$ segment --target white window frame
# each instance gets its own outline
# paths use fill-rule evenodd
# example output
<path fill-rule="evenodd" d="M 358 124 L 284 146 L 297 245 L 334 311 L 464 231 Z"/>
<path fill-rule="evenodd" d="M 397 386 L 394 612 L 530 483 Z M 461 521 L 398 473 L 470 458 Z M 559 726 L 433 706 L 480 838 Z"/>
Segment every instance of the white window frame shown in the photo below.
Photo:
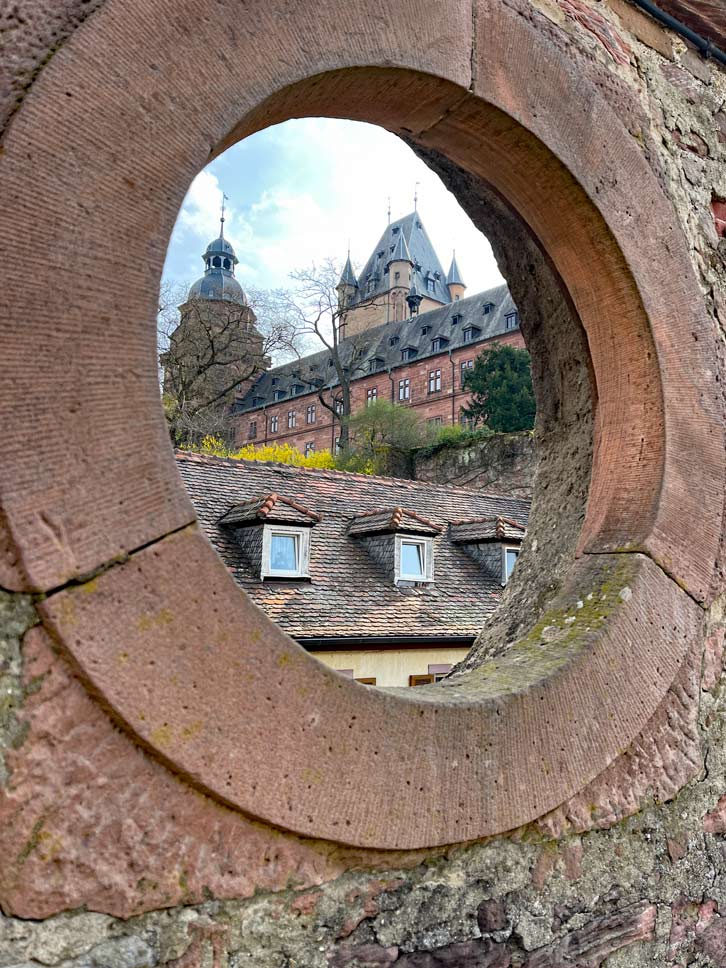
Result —
<path fill-rule="evenodd" d="M 277 415 L 273 415 L 270 419 L 270 433 L 278 433 L 279 419 Z"/>
<path fill-rule="evenodd" d="M 502 585 L 505 586 L 508 582 L 507 571 L 506 567 L 507 561 L 507 551 L 515 551 L 517 554 L 517 562 L 522 548 L 518 545 L 510 544 L 502 544 Z M 516 568 L 516 563 L 512 571 Z"/>
<path fill-rule="evenodd" d="M 433 582 L 434 578 L 433 559 L 433 542 L 431 538 L 400 534 L 395 534 L 395 582 Z M 401 572 L 401 550 L 404 543 L 420 545 L 423 549 L 423 576 L 406 575 Z"/>
<path fill-rule="evenodd" d="M 410 378 L 399 379 L 399 400 L 406 400 L 410 399 Z"/>
<path fill-rule="evenodd" d="M 304 528 L 269 524 L 263 526 L 262 561 L 261 578 L 309 578 L 310 528 Z M 273 535 L 292 536 L 297 536 L 297 558 L 298 568 L 294 570 L 272 570 L 270 563 L 271 547 Z"/>

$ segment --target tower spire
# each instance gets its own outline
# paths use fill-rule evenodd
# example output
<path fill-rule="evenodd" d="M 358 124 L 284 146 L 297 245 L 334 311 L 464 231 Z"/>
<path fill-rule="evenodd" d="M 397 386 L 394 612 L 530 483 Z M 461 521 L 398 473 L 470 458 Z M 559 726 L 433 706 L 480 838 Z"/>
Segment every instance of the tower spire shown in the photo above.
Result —
<path fill-rule="evenodd" d="M 388 201 L 387 222 L 389 226 L 391 222 L 391 198 L 392 197 L 388 196 Z"/>
<path fill-rule="evenodd" d="M 420 182 L 416 180 L 414 191 L 414 211 L 417 212 L 418 192 L 418 187 L 420 184 Z"/>
<path fill-rule="evenodd" d="M 223 193 L 222 196 L 221 212 L 220 223 L 220 238 L 224 238 L 223 231 L 224 231 L 225 213 L 225 201 L 229 200 L 228 196 Z"/>

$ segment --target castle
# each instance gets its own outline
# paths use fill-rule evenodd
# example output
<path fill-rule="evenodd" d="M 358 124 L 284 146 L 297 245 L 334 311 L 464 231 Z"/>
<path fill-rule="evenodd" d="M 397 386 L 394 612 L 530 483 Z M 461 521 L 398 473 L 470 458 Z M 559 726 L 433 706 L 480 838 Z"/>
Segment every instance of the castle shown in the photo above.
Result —
<path fill-rule="evenodd" d="M 381 398 L 415 409 L 422 418 L 435 425 L 451 425 L 466 421 L 463 412 L 471 397 L 464 387 L 464 376 L 484 347 L 493 342 L 524 347 L 518 313 L 505 284 L 469 297 L 454 254 L 448 273 L 444 271 L 417 210 L 398 220 L 388 224 L 358 278 L 348 256 L 338 284 L 340 356 L 351 377 L 351 413 Z M 205 275 L 192 286 L 182 310 L 181 331 L 193 308 L 202 302 L 229 319 L 229 303 L 240 307 L 243 340 L 249 340 L 254 372 L 238 390 L 233 402 L 226 398 L 220 402 L 229 409 L 235 444 L 280 442 L 291 444 L 307 454 L 322 449 L 337 451 L 342 410 L 339 381 L 328 348 L 272 368 L 262 356 L 254 315 L 234 274 L 237 257 L 222 232 L 205 250 Z"/>

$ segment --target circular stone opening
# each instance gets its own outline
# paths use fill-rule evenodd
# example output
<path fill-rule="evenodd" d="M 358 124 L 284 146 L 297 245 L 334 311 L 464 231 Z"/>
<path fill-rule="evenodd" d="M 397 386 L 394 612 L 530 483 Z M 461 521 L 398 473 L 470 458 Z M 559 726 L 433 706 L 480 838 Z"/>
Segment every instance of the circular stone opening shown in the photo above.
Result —
<path fill-rule="evenodd" d="M 441 46 L 422 47 L 413 62 L 397 55 L 383 27 L 362 29 L 357 64 L 409 64 L 410 68 L 350 67 L 347 19 L 340 38 L 325 37 L 325 53 L 292 11 L 289 23 L 249 39 L 240 58 L 221 10 L 179 70 L 179 20 L 197 21 L 185 7 L 176 18 L 113 6 L 94 20 L 93 59 L 79 42 L 47 67 L 38 96 L 15 118 L 3 161 L 15 172 L 11 203 L 2 214 L 6 242 L 36 270 L 36 288 L 11 292 L 12 318 L 33 320 L 37 340 L 16 339 L 11 357 L 27 363 L 11 389 L 22 400 L 40 367 L 48 394 L 33 414 L 37 432 L 56 443 L 64 459 L 44 464 L 18 444 L 6 475 L 8 548 L 3 567 L 4 586 L 49 592 L 41 608 L 45 623 L 112 714 L 159 758 L 216 798 L 281 827 L 360 846 L 395 848 L 451 843 L 510 829 L 556 806 L 605 768 L 641 729 L 665 693 L 700 626 L 700 603 L 710 595 L 719 526 L 693 548 L 687 524 L 702 506 L 721 507 L 724 446 L 712 426 L 716 403 L 701 345 L 682 336 L 703 327 L 703 310 L 674 214 L 640 150 L 591 82 L 511 11 L 500 5 L 487 18 L 487 36 L 503 40 L 473 59 L 470 43 L 441 57 Z M 536 625 L 512 647 L 451 683 L 406 699 L 361 689 L 319 668 L 244 600 L 196 531 L 173 469 L 156 400 L 154 313 L 160 255 L 185 188 L 207 160 L 205 142 L 218 150 L 262 126 L 302 114 L 356 118 L 381 124 L 493 189 L 515 210 L 560 278 L 587 335 L 596 400 L 592 481 L 577 553 L 557 593 Z M 90 190 L 78 157 L 93 158 L 93 206 L 80 239 L 74 202 Z M 536 90 L 508 67 L 508 43 L 538 66 Z M 99 275 L 79 277 L 74 268 L 95 239 Z M 156 138 L 149 144 L 148 64 L 160 80 L 153 110 Z M 115 71 L 127 78 L 124 124 L 120 126 Z M 108 332 L 123 297 L 129 322 L 122 332 Z M 230 681 L 245 645 L 244 692 Z M 31 172 L 24 160 L 39 142 L 48 148 Z M 27 198 L 41 200 L 26 238 Z M 203 611 L 192 598 L 199 586 L 210 590 Z M 449 26 L 426 21 L 437 37 L 452 37 Z M 18 414 L 18 442 L 27 439 L 27 417 Z M 299 52 L 301 63 L 280 62 L 282 50 Z M 701 480 L 683 488 L 696 460 Z M 627 189 L 608 173 L 628 170 Z M 149 676 L 149 654 L 164 675 Z M 128 392 L 108 395 L 122 377 Z M 109 238 L 108 211 L 119 215 Z M 239 96 L 218 98 L 222 85 Z M 439 16 L 457 18 L 444 4 Z"/>

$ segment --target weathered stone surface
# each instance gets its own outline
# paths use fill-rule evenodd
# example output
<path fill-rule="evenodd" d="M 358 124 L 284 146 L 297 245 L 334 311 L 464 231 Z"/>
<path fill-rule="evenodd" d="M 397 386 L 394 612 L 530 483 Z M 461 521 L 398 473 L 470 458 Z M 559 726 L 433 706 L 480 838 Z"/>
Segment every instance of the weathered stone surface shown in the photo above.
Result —
<path fill-rule="evenodd" d="M 529 433 L 517 434 L 498 434 L 464 446 L 455 445 L 443 447 L 433 453 L 419 452 L 414 456 L 413 471 L 414 480 L 449 484 L 495 494 L 505 494 L 515 497 L 531 499 L 534 488 L 536 463 L 534 437 Z"/>
<path fill-rule="evenodd" d="M 5 107 L 26 96 L 3 140 L 2 239 L 37 281 L 34 290 L 4 288 L 7 345 L 0 391 L 7 445 L 2 467 L 2 583 L 11 588 L 52 588 L 189 520 L 160 451 L 164 424 L 154 411 L 153 320 L 158 265 L 183 191 L 210 154 L 251 130 L 301 111 L 361 117 L 402 131 L 485 177 L 519 209 L 520 230 L 535 233 L 586 327 L 594 362 L 595 458 L 588 550 L 604 531 L 622 557 L 644 536 L 659 567 L 705 603 L 724 590 L 723 546 L 715 551 L 725 490 L 713 472 L 721 460 L 726 261 L 718 204 L 726 197 L 723 121 L 725 79 L 673 43 L 668 62 L 597 0 L 500 0 L 460 3 L 246 5 L 243 26 L 236 3 L 106 0 L 58 53 L 44 40 L 60 22 L 60 43 L 81 14 L 75 4 L 34 5 L 36 49 L 22 54 Z M 44 925 L 5 916 L 0 925 L 10 964 L 38 966 L 37 950 L 60 966 L 174 964 L 179 968 L 327 968 L 344 950 L 384 964 L 444 964 L 472 957 L 520 964 L 686 965 L 717 966 L 724 960 L 726 746 L 718 638 L 709 638 L 701 689 L 690 665 L 664 678 L 659 708 L 624 730 L 618 758 L 589 787 L 597 830 L 586 800 L 560 808 L 559 823 L 413 857 L 346 853 L 253 823 L 193 790 L 201 773 L 179 778 L 117 729 L 50 651 L 35 651 L 41 633 L 27 635 L 29 665 L 20 684 L 19 622 L 0 650 L 12 696 L 0 713 L 0 742 L 8 755 L 3 794 L 3 910 L 50 911 L 82 904 L 125 914 L 166 906 L 125 920 L 92 920 L 82 911 Z M 578 732 L 606 732 L 612 696 L 630 688 L 628 659 L 610 647 L 604 657 L 615 672 L 579 715 Z M 364 763 L 351 796 L 384 813 L 396 804 L 359 748 L 347 760 Z M 524 769 L 524 792 L 578 756 L 560 728 L 557 761 Z M 657 677 L 682 624 L 664 622 L 670 634 L 655 649 L 650 674 Z M 539 740 L 551 709 L 548 705 L 523 731 L 518 751 Z M 445 774 L 440 809 L 458 809 L 460 781 Z M 431 793 L 417 789 L 410 827 L 427 822 Z M 505 109 L 480 125 L 471 112 L 478 96 Z M 87 245 L 97 245 L 96 274 L 78 275 Z M 585 695 L 577 689 L 552 707 L 565 717 Z M 365 863 L 380 869 L 374 880 L 399 885 L 373 894 Z M 665 0 L 701 15 L 709 0 Z M 717 600 L 705 628 L 709 637 L 723 625 Z M 493 798 L 497 769 L 476 790 L 481 799 Z M 398 765 L 432 751 L 412 741 Z M 486 901 L 484 924 L 506 922 L 483 939 L 478 915 Z M 108 324 L 123 312 L 127 325 L 117 332 Z M 463 750 L 470 731 L 462 728 L 455 747 Z M 45 62 L 32 89 L 26 81 Z M 27 447 L 40 435 L 45 449 Z"/>

